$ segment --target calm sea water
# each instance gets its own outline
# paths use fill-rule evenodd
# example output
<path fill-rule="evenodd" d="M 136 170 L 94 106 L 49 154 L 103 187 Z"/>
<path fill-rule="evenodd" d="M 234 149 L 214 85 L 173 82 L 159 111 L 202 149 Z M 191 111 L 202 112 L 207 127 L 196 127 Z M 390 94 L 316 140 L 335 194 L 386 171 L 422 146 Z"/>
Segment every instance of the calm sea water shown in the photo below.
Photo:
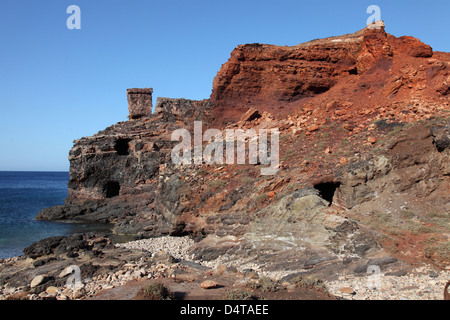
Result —
<path fill-rule="evenodd" d="M 71 224 L 37 221 L 33 219 L 41 209 L 48 207 L 64 204 L 64 200 L 67 196 L 67 185 L 69 178 L 68 172 L 0 172 L 0 258 L 7 258 L 23 254 L 23 249 L 32 243 L 51 236 L 66 235 L 86 231 L 93 231 L 99 228 L 99 225 L 77 224 Z"/>

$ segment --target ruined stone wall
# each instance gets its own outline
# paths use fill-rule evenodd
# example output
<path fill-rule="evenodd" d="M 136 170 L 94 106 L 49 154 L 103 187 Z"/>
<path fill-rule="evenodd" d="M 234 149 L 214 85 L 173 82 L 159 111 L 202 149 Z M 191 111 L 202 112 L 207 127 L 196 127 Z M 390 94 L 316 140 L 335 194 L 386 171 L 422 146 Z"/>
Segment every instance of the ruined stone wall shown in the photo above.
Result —
<path fill-rule="evenodd" d="M 151 116 L 152 112 L 152 98 L 153 88 L 133 88 L 131 89 L 127 89 L 127 96 L 128 102 L 129 114 L 128 119 L 139 119 L 143 117 L 147 117 Z"/>

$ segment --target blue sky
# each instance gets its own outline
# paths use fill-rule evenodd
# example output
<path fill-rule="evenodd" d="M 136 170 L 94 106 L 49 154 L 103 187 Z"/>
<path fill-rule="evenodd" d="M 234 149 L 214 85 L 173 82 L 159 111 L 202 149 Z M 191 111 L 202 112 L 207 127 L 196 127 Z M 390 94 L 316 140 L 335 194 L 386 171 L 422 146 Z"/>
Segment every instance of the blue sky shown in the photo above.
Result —
<path fill-rule="evenodd" d="M 363 28 L 369 15 L 365 10 L 372 4 L 380 6 L 382 19 L 386 22 L 388 32 L 396 36 L 409 35 L 417 37 L 439 51 L 450 51 L 448 19 L 450 12 L 450 0 L 414 1 L 384 1 L 372 0 L 332 1 L 242 0 L 238 1 L 190 0 L 139 1 L 135 0 L 33 0 L 1 0 L 0 5 L 0 170 L 68 171 L 69 167 L 67 157 L 74 139 L 92 135 L 110 125 L 127 119 L 126 89 L 134 87 L 154 87 L 154 96 L 195 99 L 209 98 L 214 76 L 239 43 L 265 43 L 281 45 L 293 45 L 314 39 L 354 32 Z M 67 7 L 73 4 L 81 7 L 81 30 L 70 30 L 66 28 Z"/>

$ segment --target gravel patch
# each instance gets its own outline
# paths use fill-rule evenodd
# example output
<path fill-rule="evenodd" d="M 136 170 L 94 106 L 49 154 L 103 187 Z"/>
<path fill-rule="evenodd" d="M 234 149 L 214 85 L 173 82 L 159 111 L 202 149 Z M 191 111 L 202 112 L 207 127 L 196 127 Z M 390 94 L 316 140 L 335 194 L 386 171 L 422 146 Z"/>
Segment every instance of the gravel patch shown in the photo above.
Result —
<path fill-rule="evenodd" d="M 351 276 L 341 276 L 337 281 L 327 282 L 326 284 L 328 291 L 336 296 L 346 299 L 357 300 L 443 300 L 443 296 L 445 285 L 450 279 L 450 270 L 438 271 L 429 266 L 424 266 L 415 269 L 410 273 L 404 276 L 388 276 L 380 274 L 378 279 L 374 276 L 357 277 Z M 354 293 L 342 292 L 349 288 L 350 287 Z"/>
<path fill-rule="evenodd" d="M 161 252 L 164 252 L 172 256 L 177 259 L 184 260 L 192 260 L 193 257 L 188 252 L 191 246 L 196 242 L 188 237 L 175 237 L 168 236 L 162 237 L 138 240 L 120 244 L 116 244 L 115 246 L 130 249 L 137 249 L 150 252 L 154 254 Z"/>
<path fill-rule="evenodd" d="M 442 300 L 444 288 L 446 284 L 450 279 L 450 270 L 436 271 L 432 266 L 423 266 L 415 269 L 411 272 L 402 276 L 387 275 L 381 274 L 377 278 L 374 276 L 368 276 L 342 275 L 335 281 L 326 281 L 326 286 L 329 292 L 334 295 L 345 299 L 356 300 Z M 251 269 L 261 275 L 268 276 L 275 280 L 279 280 L 293 271 L 285 271 L 269 272 L 265 271 L 263 266 L 254 263 L 251 257 L 247 259 L 239 258 L 225 254 L 212 261 L 200 261 L 194 260 L 192 255 L 189 254 L 189 249 L 196 243 L 188 237 L 167 237 L 139 240 L 117 245 L 118 246 L 131 249 L 138 249 L 154 253 L 165 252 L 177 259 L 189 261 L 193 261 L 211 269 L 216 269 L 219 265 L 224 265 L 228 267 L 234 267 L 240 271 Z"/>
<path fill-rule="evenodd" d="M 325 282 L 328 292 L 338 297 L 351 300 L 442 300 L 445 285 L 450 279 L 450 268 L 440 271 L 435 269 L 431 266 L 424 265 L 413 270 L 408 274 L 400 272 L 396 275 L 392 275 L 366 276 L 342 275 L 335 281 Z M 131 261 L 123 266 L 121 270 L 83 280 L 81 288 L 73 289 L 67 287 L 55 288 L 39 294 L 29 294 L 28 298 L 32 300 L 55 298 L 59 300 L 74 299 L 82 299 L 95 296 L 99 291 L 121 286 L 130 281 L 143 278 L 156 279 L 171 277 L 179 270 L 185 270 L 186 266 L 179 263 L 158 263 L 152 266 L 148 265 L 147 257 L 138 261 Z M 269 276 L 277 281 L 286 275 L 286 271 L 272 272 L 265 272 L 264 267 L 253 263 L 250 256 L 245 259 L 224 255 L 212 261 L 195 261 L 188 251 L 196 243 L 188 237 L 166 237 L 144 239 L 115 245 L 118 247 L 141 250 L 150 252 L 154 255 L 163 252 L 172 256 L 177 259 L 195 262 L 214 270 L 220 266 L 235 267 L 238 271 L 252 270 L 261 275 Z M 0 300 L 5 299 L 11 295 L 20 293 L 26 288 L 13 288 L 6 284 L 0 290 Z M 0 264 L 19 261 L 25 259 L 24 257 L 17 257 L 9 259 L 0 260 Z"/>

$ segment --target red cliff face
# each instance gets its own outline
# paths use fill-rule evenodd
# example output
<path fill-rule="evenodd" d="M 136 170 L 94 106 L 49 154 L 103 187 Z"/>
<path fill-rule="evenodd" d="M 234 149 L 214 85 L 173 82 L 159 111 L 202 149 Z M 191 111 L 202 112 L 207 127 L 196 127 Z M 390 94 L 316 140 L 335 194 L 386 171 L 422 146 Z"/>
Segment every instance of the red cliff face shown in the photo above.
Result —
<path fill-rule="evenodd" d="M 369 109 L 376 105 L 402 101 L 400 89 L 405 88 L 408 99 L 418 86 L 428 84 L 426 92 L 420 92 L 420 96 L 432 101 L 449 92 L 448 63 L 440 64 L 439 59 L 432 60 L 433 52 L 431 47 L 412 37 L 395 37 L 386 33 L 383 29 L 364 29 L 353 34 L 317 40 L 291 47 L 260 44 L 240 45 L 231 53 L 231 57 L 221 68 L 214 80 L 211 99 L 215 121 L 226 123 L 238 120 L 242 114 L 251 107 L 261 111 L 266 111 L 282 118 L 308 105 L 325 108 L 326 103 L 353 96 L 352 104 L 359 108 Z"/>
<path fill-rule="evenodd" d="M 317 40 L 291 47 L 255 44 L 238 46 L 216 76 L 210 100 L 196 101 L 181 99 L 158 98 L 153 115 L 148 114 L 151 108 L 150 89 L 129 90 L 130 121 L 117 123 L 94 135 L 77 140 L 69 155 L 70 165 L 69 195 L 64 205 L 42 210 L 36 218 L 46 220 L 112 223 L 116 234 L 130 234 L 143 238 L 165 235 L 191 235 L 200 241 L 192 251 L 198 261 L 236 255 L 244 256 L 246 261 L 259 261 L 273 270 L 315 269 L 326 276 L 343 268 L 347 272 L 366 272 L 368 262 L 386 254 L 379 245 L 406 259 L 431 259 L 435 265 L 448 265 L 448 214 L 450 210 L 450 124 L 449 115 L 450 53 L 437 52 L 413 37 L 395 37 L 380 29 L 365 29 L 353 34 Z M 261 176 L 262 164 L 176 165 L 170 157 L 178 141 L 172 141 L 172 133 L 179 129 L 191 130 L 197 120 L 203 121 L 203 128 L 224 129 L 224 124 L 240 129 L 263 129 L 278 128 L 280 132 L 280 164 L 276 176 Z"/>

